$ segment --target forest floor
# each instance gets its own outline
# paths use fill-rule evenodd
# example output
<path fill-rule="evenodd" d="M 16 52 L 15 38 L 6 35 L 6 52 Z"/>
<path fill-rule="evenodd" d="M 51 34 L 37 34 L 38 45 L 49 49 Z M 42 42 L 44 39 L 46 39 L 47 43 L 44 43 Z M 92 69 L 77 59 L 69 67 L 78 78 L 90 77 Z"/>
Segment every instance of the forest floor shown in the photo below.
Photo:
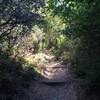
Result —
<path fill-rule="evenodd" d="M 58 61 L 54 55 L 50 53 L 47 53 L 45 54 L 48 61 L 48 63 L 46 63 L 47 70 L 45 67 L 45 69 L 41 75 L 41 76 L 38 77 L 37 76 L 35 81 L 33 80 L 30 84 L 30 86 L 28 90 L 23 89 L 25 90 L 20 89 L 16 95 L 14 96 L 13 100 L 85 100 L 84 92 L 81 88 L 80 86 L 80 82 L 76 77 L 75 79 L 75 75 L 70 72 L 69 67 L 66 65 L 67 66 L 66 69 L 60 68 L 63 67 L 65 68 L 65 65 L 63 65 Z M 51 71 L 55 70 L 56 68 L 56 70 L 54 73 Z M 52 69 L 53 68 L 49 69 L 48 68 L 52 67 L 54 68 Z"/>

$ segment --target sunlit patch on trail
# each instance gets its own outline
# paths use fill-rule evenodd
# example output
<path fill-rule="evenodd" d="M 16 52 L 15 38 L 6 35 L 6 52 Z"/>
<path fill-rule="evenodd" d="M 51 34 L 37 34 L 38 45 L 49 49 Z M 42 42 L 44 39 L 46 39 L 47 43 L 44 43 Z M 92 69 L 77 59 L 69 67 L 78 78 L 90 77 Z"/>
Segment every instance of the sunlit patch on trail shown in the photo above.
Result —
<path fill-rule="evenodd" d="M 61 61 L 58 61 L 54 55 L 49 53 L 45 54 L 47 53 L 39 53 L 35 55 L 34 54 L 33 63 L 38 67 L 35 68 L 36 70 L 40 75 L 37 79 L 37 80 L 47 82 L 52 82 L 50 81 L 55 82 L 61 82 L 66 81 L 66 80 L 69 76 L 68 72 L 69 64 L 65 65 L 63 65 Z"/>

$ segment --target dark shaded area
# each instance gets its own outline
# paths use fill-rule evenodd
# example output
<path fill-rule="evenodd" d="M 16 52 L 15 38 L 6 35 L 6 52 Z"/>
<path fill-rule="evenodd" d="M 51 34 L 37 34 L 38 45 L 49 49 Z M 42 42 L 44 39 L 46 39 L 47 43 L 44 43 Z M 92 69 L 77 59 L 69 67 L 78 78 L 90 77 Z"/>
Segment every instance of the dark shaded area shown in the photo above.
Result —
<path fill-rule="evenodd" d="M 36 74 L 36 72 L 34 70 L 34 65 L 32 69 L 32 67 L 23 68 L 22 63 L 21 61 L 17 61 L 15 58 L 11 58 L 4 53 L 3 53 L 1 54 L 0 55 L 0 95 L 5 95 L 3 96 L 7 99 L 5 100 L 8 100 L 8 98 L 11 100 L 11 99 L 16 93 L 18 89 L 22 88 L 25 89 L 23 88 L 28 88 L 32 79 L 33 81 Z"/>
<path fill-rule="evenodd" d="M 56 86 L 60 87 L 58 86 L 63 86 L 67 84 L 70 84 L 72 82 L 42 82 L 40 83 L 44 84 L 54 87 L 58 87 Z"/>
<path fill-rule="evenodd" d="M 99 56 L 100 46 L 100 18 L 99 20 L 100 16 L 100 12 L 99 14 L 100 6 L 100 1 L 99 0 L 92 2 L 88 2 L 88 1 L 86 2 L 87 4 L 86 8 L 88 8 L 88 12 L 86 9 L 83 13 L 85 15 L 77 18 L 79 18 L 79 24 L 78 22 L 74 29 L 78 29 L 80 27 L 79 31 L 76 30 L 77 33 L 76 36 L 81 38 L 80 43 L 76 51 L 76 56 L 73 61 L 75 61 L 74 64 L 74 68 L 76 68 L 76 72 L 78 76 L 87 80 L 91 82 L 88 84 L 90 89 L 88 93 L 92 94 L 93 95 L 98 95 L 99 100 L 100 98 L 99 94 L 100 92 L 100 60 Z M 92 98 L 90 99 L 92 100 Z"/>

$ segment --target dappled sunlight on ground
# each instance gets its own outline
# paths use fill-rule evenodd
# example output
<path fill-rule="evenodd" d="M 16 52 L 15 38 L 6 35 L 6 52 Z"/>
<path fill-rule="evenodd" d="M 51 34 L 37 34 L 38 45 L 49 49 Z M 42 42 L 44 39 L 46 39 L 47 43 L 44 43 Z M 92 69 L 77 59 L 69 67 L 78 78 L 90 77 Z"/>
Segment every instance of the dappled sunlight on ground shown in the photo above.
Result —
<path fill-rule="evenodd" d="M 41 77 L 39 77 L 36 79 L 43 81 L 58 81 L 56 82 L 66 81 L 66 79 L 70 76 L 68 70 L 68 69 L 70 65 L 68 64 L 64 65 L 63 63 L 62 65 L 62 62 L 57 60 L 54 54 L 50 51 L 45 51 L 47 52 L 42 52 L 32 55 L 25 57 L 25 59 L 29 62 L 30 62 L 34 65 L 36 66 L 35 69 L 37 72 L 38 73 L 39 73 Z"/>
<path fill-rule="evenodd" d="M 56 57 L 52 52 L 53 51 L 47 50 L 44 52 L 40 52 L 36 54 L 28 53 L 23 58 L 30 66 L 31 64 L 31 68 L 33 64 L 35 66 L 33 66 L 37 73 L 39 73 L 40 77 L 41 76 L 43 77 L 38 80 L 49 81 L 47 80 L 51 81 L 49 80 L 54 81 L 60 81 L 58 82 L 62 81 L 65 81 L 67 77 L 69 77 L 68 71 L 69 65 L 70 67 L 69 63 L 65 65 L 60 61 L 57 60 Z"/>

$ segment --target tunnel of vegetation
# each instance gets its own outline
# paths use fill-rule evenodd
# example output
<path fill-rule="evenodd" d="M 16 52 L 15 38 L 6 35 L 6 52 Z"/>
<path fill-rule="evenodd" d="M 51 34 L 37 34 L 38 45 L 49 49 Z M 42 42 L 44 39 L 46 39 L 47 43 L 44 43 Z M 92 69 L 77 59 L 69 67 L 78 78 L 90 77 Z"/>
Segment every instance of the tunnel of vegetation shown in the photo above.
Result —
<path fill-rule="evenodd" d="M 65 64 L 69 62 L 71 63 L 71 67 L 77 76 L 82 78 L 86 80 L 88 80 L 88 84 L 94 89 L 95 86 L 95 90 L 100 90 L 100 59 L 99 55 L 100 47 L 100 1 L 98 0 L 82 0 L 84 1 L 78 0 L 0 0 L 0 94 L 5 94 L 9 97 L 11 97 L 16 91 L 18 87 L 22 87 L 24 88 L 28 87 L 29 83 L 29 79 L 31 81 L 37 74 L 41 73 L 40 69 L 37 69 L 36 66 L 41 66 L 41 63 L 46 63 L 46 59 L 45 59 L 39 55 L 42 53 L 47 51 L 45 50 L 52 50 L 53 54 L 61 61 Z M 34 57 L 37 53 L 37 57 L 35 59 Z M 39 63 L 40 61 L 40 65 L 38 65 Z M 36 72 L 38 71 L 39 73 Z"/>

